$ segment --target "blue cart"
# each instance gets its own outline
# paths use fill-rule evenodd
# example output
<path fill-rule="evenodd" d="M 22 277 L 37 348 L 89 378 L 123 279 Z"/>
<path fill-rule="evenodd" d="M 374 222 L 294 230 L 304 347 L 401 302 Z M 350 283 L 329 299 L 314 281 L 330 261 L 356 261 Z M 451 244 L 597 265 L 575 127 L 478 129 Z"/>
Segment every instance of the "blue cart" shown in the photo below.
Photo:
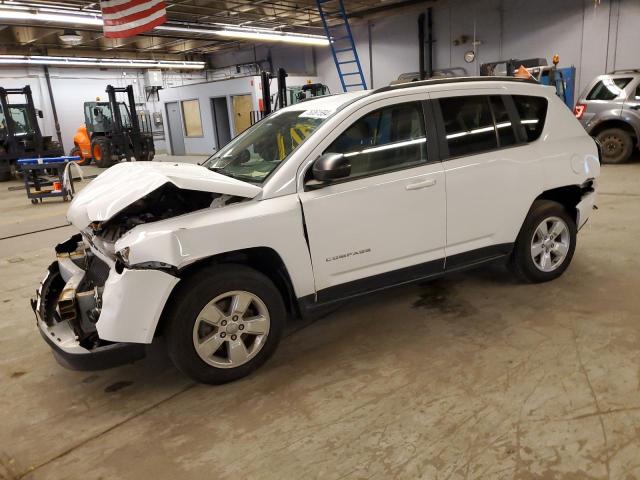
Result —
<path fill-rule="evenodd" d="M 44 198 L 62 197 L 63 201 L 73 198 L 74 190 L 71 175 L 69 175 L 69 185 L 65 185 L 64 178 L 64 172 L 69 162 L 79 160 L 80 156 L 62 156 L 58 157 L 20 159 L 16 162 L 19 169 L 22 173 L 27 196 L 33 204 L 41 203 Z"/>

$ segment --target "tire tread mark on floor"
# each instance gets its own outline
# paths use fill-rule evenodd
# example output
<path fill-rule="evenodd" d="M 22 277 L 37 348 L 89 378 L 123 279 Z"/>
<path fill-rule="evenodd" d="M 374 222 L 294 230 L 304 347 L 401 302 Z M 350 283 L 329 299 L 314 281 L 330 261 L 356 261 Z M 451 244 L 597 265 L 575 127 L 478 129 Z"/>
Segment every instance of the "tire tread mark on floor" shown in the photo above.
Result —
<path fill-rule="evenodd" d="M 119 422 L 71 447 L 40 464 L 28 469 L 17 476 L 15 480 L 20 480 L 47 465 L 59 459 L 64 457 L 78 448 L 94 440 L 98 439 L 121 426 L 145 414 L 160 405 L 177 397 L 198 385 L 199 384 L 195 382 L 188 385 L 184 388 L 173 394 L 143 409 L 131 416 L 126 418 Z"/>

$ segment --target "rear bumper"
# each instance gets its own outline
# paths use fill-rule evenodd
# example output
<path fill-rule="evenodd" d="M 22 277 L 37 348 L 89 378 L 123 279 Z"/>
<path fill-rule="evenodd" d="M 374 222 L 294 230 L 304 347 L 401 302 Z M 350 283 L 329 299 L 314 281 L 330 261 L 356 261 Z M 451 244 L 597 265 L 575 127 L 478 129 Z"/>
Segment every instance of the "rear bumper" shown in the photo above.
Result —
<path fill-rule="evenodd" d="M 597 197 L 596 191 L 592 192 L 586 193 L 576 207 L 577 211 L 577 226 L 579 230 L 587 221 L 591 213 L 594 208 Z"/>

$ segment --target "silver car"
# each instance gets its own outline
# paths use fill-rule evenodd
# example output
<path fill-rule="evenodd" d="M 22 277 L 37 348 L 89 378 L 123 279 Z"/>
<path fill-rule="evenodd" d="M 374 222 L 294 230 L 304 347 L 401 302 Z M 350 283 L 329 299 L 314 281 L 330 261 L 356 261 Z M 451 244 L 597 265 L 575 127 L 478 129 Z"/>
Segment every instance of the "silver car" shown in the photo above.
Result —
<path fill-rule="evenodd" d="M 633 70 L 620 70 L 596 77 L 582 93 L 576 104 L 574 111 L 575 115 L 590 135 L 598 139 L 602 147 L 603 153 L 603 163 L 622 163 L 627 161 L 639 145 L 640 135 L 640 69 Z"/>

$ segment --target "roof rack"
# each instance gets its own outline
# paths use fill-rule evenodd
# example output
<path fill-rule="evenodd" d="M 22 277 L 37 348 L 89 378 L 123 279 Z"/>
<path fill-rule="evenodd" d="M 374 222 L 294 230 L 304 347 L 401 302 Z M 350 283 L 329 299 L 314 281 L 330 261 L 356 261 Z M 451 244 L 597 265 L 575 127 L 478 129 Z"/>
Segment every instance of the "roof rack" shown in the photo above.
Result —
<path fill-rule="evenodd" d="M 623 69 L 615 70 L 611 72 L 608 72 L 608 74 L 628 73 L 640 73 L 640 69 L 638 68 L 633 68 L 629 69 Z"/>
<path fill-rule="evenodd" d="M 500 76 L 475 76 L 473 77 L 453 77 L 415 81 L 385 86 L 377 89 L 371 92 L 372 94 L 377 93 L 400 89 L 425 86 L 454 83 L 467 83 L 478 82 L 495 81 L 521 83 L 538 84 L 535 80 L 516 77 Z"/>

